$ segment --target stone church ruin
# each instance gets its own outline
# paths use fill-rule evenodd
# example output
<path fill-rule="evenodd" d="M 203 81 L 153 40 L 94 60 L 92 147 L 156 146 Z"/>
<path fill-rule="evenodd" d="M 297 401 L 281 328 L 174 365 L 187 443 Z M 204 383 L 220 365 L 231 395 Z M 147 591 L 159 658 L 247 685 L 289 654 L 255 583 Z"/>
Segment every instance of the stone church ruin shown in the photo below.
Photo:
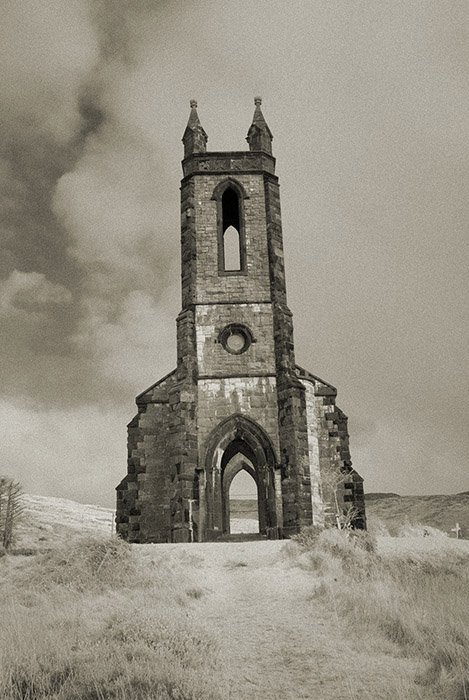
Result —
<path fill-rule="evenodd" d="M 136 397 L 138 413 L 128 426 L 128 473 L 117 488 L 117 533 L 129 542 L 204 542 L 230 534 L 229 488 L 235 476 L 244 469 L 256 483 L 260 534 L 270 538 L 289 537 L 306 525 L 335 523 L 338 515 L 352 508 L 354 527 L 365 528 L 363 480 L 351 466 L 346 416 L 336 404 L 336 388 L 295 364 L 292 316 L 287 304 L 278 178 L 272 153 L 272 135 L 262 113 L 260 97 L 255 99 L 254 117 L 247 136 L 249 151 L 207 152 L 207 136 L 199 120 L 194 100 L 183 139 L 184 149 L 181 212 L 182 309 L 177 319 L 177 368 Z"/>

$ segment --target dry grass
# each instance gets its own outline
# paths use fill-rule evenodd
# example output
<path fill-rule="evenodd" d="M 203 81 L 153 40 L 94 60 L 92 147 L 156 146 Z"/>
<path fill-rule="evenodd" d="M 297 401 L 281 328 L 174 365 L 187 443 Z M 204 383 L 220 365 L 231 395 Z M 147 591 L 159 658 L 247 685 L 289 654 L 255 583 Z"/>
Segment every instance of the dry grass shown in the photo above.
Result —
<path fill-rule="evenodd" d="M 157 570 L 134 554 L 130 546 L 115 538 L 84 537 L 32 557 L 5 557 L 1 560 L 0 601 L 1 626 L 0 631 L 1 666 L 0 697 L 5 700 L 98 700 L 110 698 L 121 700 L 169 700 L 214 700 L 224 696 L 215 683 L 218 651 L 210 636 L 191 621 L 191 604 L 201 596 L 190 581 L 176 580 L 172 572 L 163 565 Z"/>
<path fill-rule="evenodd" d="M 379 531 L 384 527 L 391 536 L 399 536 L 404 522 L 416 527 L 421 523 L 436 528 L 454 537 L 452 530 L 458 521 L 462 529 L 461 536 L 469 540 L 469 491 L 463 493 L 448 495 L 413 496 L 400 496 L 388 494 L 377 495 L 370 494 L 366 496 L 366 505 L 368 529 L 378 535 L 385 534 Z"/>
<path fill-rule="evenodd" d="M 469 607 L 466 602 L 469 585 L 469 552 L 427 548 L 412 553 L 404 551 L 379 554 L 372 537 L 363 532 L 357 537 L 347 537 L 346 533 L 328 529 L 322 533 L 312 530 L 298 538 L 298 545 L 305 552 L 310 566 L 320 576 L 315 595 L 328 602 L 341 619 L 346 621 L 352 644 L 373 636 L 384 638 L 397 645 L 405 655 L 422 659 L 425 663 L 425 671 L 416 679 L 417 685 L 403 689 L 402 697 L 444 698 L 448 700 L 467 700 L 469 696 Z"/>
<path fill-rule="evenodd" d="M 101 509 L 43 498 L 24 526 L 24 537 L 19 544 L 37 553 L 32 556 L 5 556 L 0 559 L 0 699 L 99 700 L 103 698 L 127 699 L 215 700 L 222 697 L 237 700 L 320 698 L 403 700 L 467 700 L 469 614 L 466 607 L 469 543 L 440 535 L 437 531 L 424 538 L 422 525 L 406 526 L 399 538 L 383 537 L 376 552 L 373 539 L 364 534 L 350 543 L 338 531 L 302 533 L 300 554 L 293 544 L 272 541 L 132 546 L 110 537 L 110 519 Z M 90 537 L 77 537 L 86 524 Z M 47 506 L 47 523 L 40 510 Z"/>
<path fill-rule="evenodd" d="M 114 512 L 110 509 L 79 503 L 66 499 L 23 494 L 22 499 L 23 513 L 17 524 L 15 548 L 20 549 L 38 550 L 55 546 L 61 543 L 66 543 L 80 535 L 111 535 L 114 530 Z"/>

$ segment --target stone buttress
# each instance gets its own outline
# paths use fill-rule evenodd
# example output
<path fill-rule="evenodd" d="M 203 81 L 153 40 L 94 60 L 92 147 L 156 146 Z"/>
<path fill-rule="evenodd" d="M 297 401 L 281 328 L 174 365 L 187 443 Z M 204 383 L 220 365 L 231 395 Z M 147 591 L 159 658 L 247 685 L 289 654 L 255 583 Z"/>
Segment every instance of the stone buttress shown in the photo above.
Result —
<path fill-rule="evenodd" d="M 181 231 L 182 309 L 177 319 L 177 368 L 137 397 L 138 413 L 128 427 L 128 473 L 117 488 L 117 534 L 132 542 L 181 542 L 213 540 L 230 532 L 229 489 L 233 478 L 244 468 L 257 484 L 260 535 L 286 538 L 312 523 L 323 525 L 336 519 L 337 507 L 344 512 L 353 505 L 355 527 L 365 527 L 362 478 L 351 468 L 346 417 L 335 404 L 336 389 L 295 364 L 292 315 L 287 305 L 279 190 L 271 144 L 273 138 L 262 114 L 260 98 L 256 98 L 254 117 L 247 138 L 250 151 L 206 152 L 207 136 L 200 123 L 194 100 L 184 137 L 183 178 L 181 184 Z M 339 484 L 330 475 L 340 473 Z"/>

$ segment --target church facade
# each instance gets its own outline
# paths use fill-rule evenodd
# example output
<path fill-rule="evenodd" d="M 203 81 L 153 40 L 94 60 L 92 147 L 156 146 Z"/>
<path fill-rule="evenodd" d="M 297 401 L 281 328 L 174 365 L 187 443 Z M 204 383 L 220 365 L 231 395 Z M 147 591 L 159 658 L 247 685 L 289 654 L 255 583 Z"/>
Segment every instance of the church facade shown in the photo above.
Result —
<path fill-rule="evenodd" d="M 306 525 L 334 523 L 349 510 L 355 527 L 366 527 L 362 479 L 351 466 L 346 416 L 336 405 L 336 388 L 295 364 L 292 316 L 287 304 L 278 179 L 272 154 L 272 135 L 263 117 L 260 98 L 256 98 L 254 117 L 247 138 L 249 151 L 207 152 L 207 136 L 199 120 L 194 100 L 183 139 L 184 149 L 181 212 L 182 309 L 177 319 L 177 368 L 137 397 L 138 413 L 128 426 L 128 473 L 117 488 L 116 533 L 130 542 L 173 542 L 210 541 L 230 533 L 230 485 L 241 469 L 250 474 L 256 483 L 260 534 L 271 538 L 288 537 Z"/>

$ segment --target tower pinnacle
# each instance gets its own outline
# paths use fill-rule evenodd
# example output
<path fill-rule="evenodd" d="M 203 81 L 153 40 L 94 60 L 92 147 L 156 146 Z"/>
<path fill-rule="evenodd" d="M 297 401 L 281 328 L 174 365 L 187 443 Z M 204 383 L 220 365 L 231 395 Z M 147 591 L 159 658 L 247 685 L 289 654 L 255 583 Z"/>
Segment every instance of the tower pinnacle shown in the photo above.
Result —
<path fill-rule="evenodd" d="M 246 139 L 249 145 L 250 151 L 262 151 L 272 155 L 272 147 L 271 143 L 273 138 L 272 134 L 265 120 L 261 110 L 262 98 L 257 95 L 254 99 L 255 109 L 252 123 L 249 129 Z"/>
<path fill-rule="evenodd" d="M 205 153 L 208 137 L 200 122 L 197 111 L 197 101 L 191 98 L 190 103 L 191 110 L 187 126 L 182 139 L 184 146 L 184 159 L 195 153 Z"/>

